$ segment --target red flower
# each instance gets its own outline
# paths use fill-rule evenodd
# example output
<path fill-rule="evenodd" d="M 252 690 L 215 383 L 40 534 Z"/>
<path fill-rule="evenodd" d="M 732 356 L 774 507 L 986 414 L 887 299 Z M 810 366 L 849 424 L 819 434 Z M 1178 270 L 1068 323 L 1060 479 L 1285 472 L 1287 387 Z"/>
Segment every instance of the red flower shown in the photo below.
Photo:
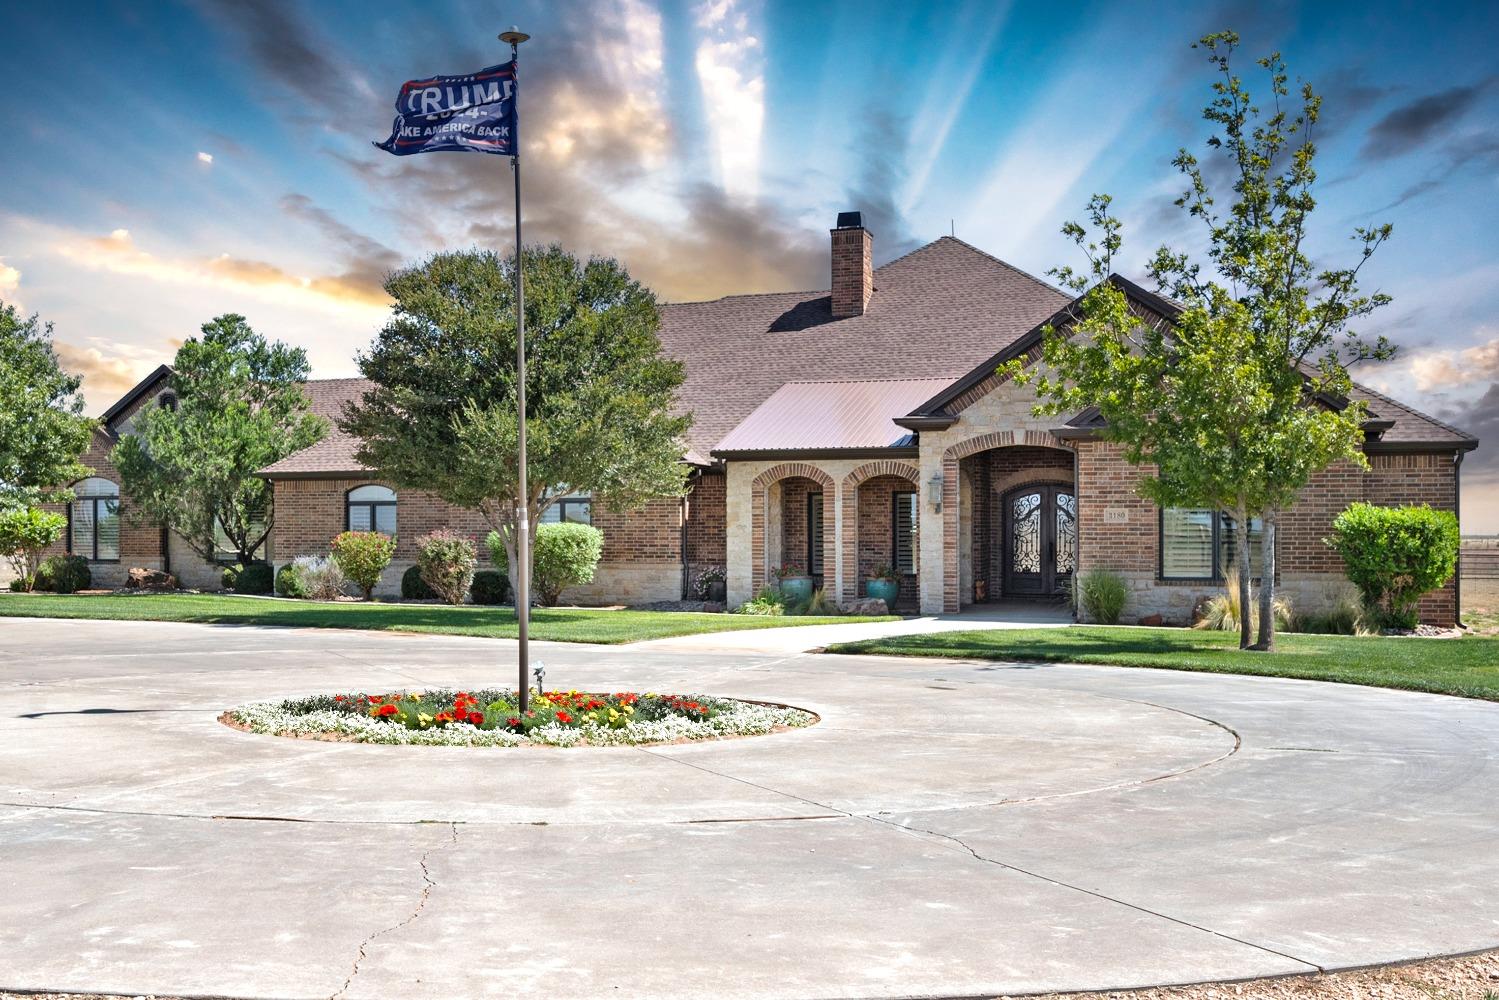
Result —
<path fill-rule="evenodd" d="M 511 717 L 506 720 L 506 725 L 513 728 L 521 726 L 521 720 L 515 717 Z"/>
<path fill-rule="evenodd" d="M 475 726 L 480 726 L 484 721 L 484 715 L 479 712 L 471 712 L 468 717 L 468 721 Z"/>
<path fill-rule="evenodd" d="M 566 711 L 559 711 L 556 715 L 557 721 L 566 724 L 570 723 L 573 721 L 572 717 Z"/>
<path fill-rule="evenodd" d="M 396 706 L 391 704 L 386 704 L 379 707 L 377 711 L 379 716 L 386 717 L 397 714 L 398 710 Z"/>

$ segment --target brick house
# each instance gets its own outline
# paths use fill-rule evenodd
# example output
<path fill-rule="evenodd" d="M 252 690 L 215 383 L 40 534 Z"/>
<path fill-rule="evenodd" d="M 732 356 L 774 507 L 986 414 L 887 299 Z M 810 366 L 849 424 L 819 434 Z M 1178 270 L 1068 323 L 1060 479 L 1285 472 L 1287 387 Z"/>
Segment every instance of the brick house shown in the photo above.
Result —
<path fill-rule="evenodd" d="M 1132 589 L 1126 620 L 1154 614 L 1184 624 L 1198 598 L 1220 590 L 1237 526 L 1206 511 L 1160 510 L 1134 492 L 1139 470 L 1122 461 L 1118 448 L 1100 439 L 1097 414 L 1038 419 L 1033 390 L 993 374 L 1001 361 L 1037 358 L 1044 325 L 1065 320 L 1071 299 L 1051 286 L 955 238 L 944 237 L 881 267 L 872 267 L 872 236 L 856 213 L 841 213 L 831 235 L 830 290 L 748 295 L 662 306 L 662 348 L 686 366 L 679 404 L 695 416 L 682 459 L 692 469 L 688 493 L 619 515 L 579 495 L 560 503 L 546 518 L 590 521 L 605 533 L 604 555 L 594 583 L 563 595 L 577 603 L 641 603 L 679 598 L 702 567 L 726 566 L 730 602 L 745 601 L 784 563 L 807 570 L 831 596 L 854 599 L 877 567 L 890 566 L 902 577 L 902 606 L 936 614 L 1003 599 L 1058 599 L 1075 574 L 1100 566 L 1123 574 Z M 1280 522 L 1276 563 L 1281 587 L 1299 610 L 1316 610 L 1346 586 L 1337 557 L 1322 542 L 1334 516 L 1351 502 L 1424 503 L 1457 511 L 1460 461 L 1478 442 L 1469 435 L 1360 385 L 1353 395 L 1369 406 L 1365 448 L 1371 469 L 1337 465 L 1318 475 Z M 481 537 L 488 530 L 477 516 L 417 491 L 396 491 L 358 466 L 355 441 L 335 427 L 323 441 L 261 471 L 274 487 L 276 518 L 268 556 L 278 562 L 325 550 L 330 537 L 349 526 L 394 531 L 399 548 L 380 590 L 393 592 L 419 534 L 444 524 Z M 79 493 L 68 545 L 99 559 L 96 576 L 110 583 L 125 565 L 168 566 L 190 584 L 214 572 L 163 532 L 115 520 L 118 539 L 98 548 L 109 502 Z M 171 391 L 163 368 L 110 409 L 87 457 L 95 493 L 119 481 L 104 455 L 141 405 Z M 334 419 L 363 389 L 360 378 L 310 381 L 313 410 Z M 1143 319 L 1170 321 L 1174 305 L 1117 277 Z M 1422 617 L 1442 624 L 1457 620 L 1457 582 L 1423 601 Z"/>

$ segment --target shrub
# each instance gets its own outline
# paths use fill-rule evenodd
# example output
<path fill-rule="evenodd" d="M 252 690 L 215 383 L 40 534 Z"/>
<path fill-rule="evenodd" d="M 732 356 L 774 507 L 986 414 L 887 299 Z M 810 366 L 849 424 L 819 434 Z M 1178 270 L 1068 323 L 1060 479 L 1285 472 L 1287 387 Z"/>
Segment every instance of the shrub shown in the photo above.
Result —
<path fill-rule="evenodd" d="M 1077 598 L 1088 620 L 1109 625 L 1117 624 L 1123 611 L 1128 595 L 1127 585 L 1119 574 L 1105 569 L 1092 569 L 1080 577 L 1076 584 Z"/>
<path fill-rule="evenodd" d="M 726 582 L 726 572 L 723 566 L 712 566 L 703 569 L 694 579 L 692 589 L 694 596 L 700 600 L 706 600 L 710 586 L 716 583 Z"/>
<path fill-rule="evenodd" d="M 470 590 L 473 603 L 477 605 L 496 605 L 504 603 L 510 589 L 507 577 L 504 573 L 494 570 L 481 570 L 474 574 Z"/>
<path fill-rule="evenodd" d="M 254 562 L 237 568 L 237 574 L 233 583 L 233 590 L 238 594 L 261 595 L 272 593 L 274 588 L 274 570 L 268 562 Z"/>
<path fill-rule="evenodd" d="M 571 523 L 539 524 L 533 544 L 533 580 L 539 601 L 546 606 L 554 606 L 564 588 L 592 581 L 602 552 L 603 532 L 590 525 Z"/>
<path fill-rule="evenodd" d="M 796 613 L 814 616 L 837 616 L 843 613 L 837 602 L 827 596 L 823 588 L 819 588 L 814 591 L 805 607 L 798 609 Z"/>
<path fill-rule="evenodd" d="M 292 572 L 301 580 L 305 588 L 306 596 L 314 600 L 331 601 L 344 594 L 346 579 L 342 570 L 334 559 L 324 556 L 303 556 L 295 559 L 291 565 Z"/>
<path fill-rule="evenodd" d="M 437 594 L 424 581 L 421 576 L 421 569 L 419 565 L 414 564 L 403 573 L 401 581 L 401 597 L 405 600 L 428 600 L 436 598 Z"/>
<path fill-rule="evenodd" d="M 770 587 L 764 587 L 755 597 L 741 605 L 735 612 L 740 614 L 766 616 L 779 616 L 786 612 L 778 591 Z"/>
<path fill-rule="evenodd" d="M 46 590 L 61 594 L 70 594 L 88 588 L 92 582 L 91 571 L 87 561 L 84 557 L 76 555 L 56 555 L 45 558 L 38 567 L 35 577 L 35 589 Z"/>
<path fill-rule="evenodd" d="M 364 600 L 369 600 L 382 574 L 394 555 L 396 542 L 394 537 L 376 531 L 345 531 L 334 538 L 330 545 L 330 553 L 348 579 L 361 589 Z"/>
<path fill-rule="evenodd" d="M 418 563 L 422 580 L 442 599 L 453 605 L 461 604 L 471 585 L 477 560 L 476 548 L 473 540 L 450 529 L 442 527 L 418 539 Z"/>
<path fill-rule="evenodd" d="M 1410 628 L 1416 624 L 1418 602 L 1423 595 L 1446 584 L 1454 575 L 1460 542 L 1458 520 L 1452 512 L 1434 510 L 1429 506 L 1380 507 L 1364 503 L 1353 503 L 1334 520 L 1332 536 L 1325 540 L 1343 559 L 1349 579 L 1358 590 L 1365 608 L 1384 627 Z"/>
<path fill-rule="evenodd" d="M 21 586 L 15 589 L 29 592 L 35 585 L 36 574 L 42 559 L 42 551 L 62 537 L 68 520 L 62 515 L 45 511 L 34 506 L 0 511 L 0 556 L 10 563 Z"/>
<path fill-rule="evenodd" d="M 280 596 L 290 598 L 305 598 L 309 596 L 307 584 L 295 563 L 289 563 L 282 566 L 275 576 L 275 593 Z"/>
<path fill-rule="evenodd" d="M 1200 614 L 1193 627 L 1201 630 L 1239 631 L 1241 621 L 1241 608 L 1237 586 L 1227 588 L 1224 592 L 1208 599 L 1201 607 Z M 1277 597 L 1272 604 L 1275 631 L 1291 631 L 1295 620 L 1289 601 L 1283 597 Z M 1256 600 L 1250 610 L 1250 627 L 1252 631 L 1258 628 L 1258 604 Z M 1230 567 L 1226 574 L 1231 577 L 1235 574 Z"/>

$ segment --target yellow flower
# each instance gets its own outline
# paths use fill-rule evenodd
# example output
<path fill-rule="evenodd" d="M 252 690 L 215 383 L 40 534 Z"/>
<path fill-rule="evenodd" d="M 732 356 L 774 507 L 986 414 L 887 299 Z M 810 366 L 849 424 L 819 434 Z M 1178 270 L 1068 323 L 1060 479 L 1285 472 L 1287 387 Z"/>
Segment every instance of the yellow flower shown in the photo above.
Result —
<path fill-rule="evenodd" d="M 635 712 L 635 707 L 627 705 L 622 708 L 625 714 L 633 715 Z"/>
<path fill-rule="evenodd" d="M 421 696 L 417 693 L 414 692 L 407 695 L 408 699 L 412 701 L 419 701 Z"/>

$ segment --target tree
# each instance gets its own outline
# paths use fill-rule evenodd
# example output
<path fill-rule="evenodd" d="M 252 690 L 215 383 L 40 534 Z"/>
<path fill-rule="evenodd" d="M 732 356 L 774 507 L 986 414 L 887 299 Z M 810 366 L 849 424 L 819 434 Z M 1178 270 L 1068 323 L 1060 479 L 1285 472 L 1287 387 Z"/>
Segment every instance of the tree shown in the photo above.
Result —
<path fill-rule="evenodd" d="M 477 510 L 502 539 L 511 580 L 517 579 L 517 431 L 513 259 L 482 251 L 437 254 L 421 265 L 393 275 L 384 286 L 395 301 L 394 314 L 358 364 L 375 386 L 344 413 L 343 428 L 363 441 L 358 459 L 398 486 L 430 491 L 456 506 Z M 585 491 L 609 509 L 628 510 L 651 498 L 683 494 L 686 480 L 681 443 L 691 418 L 673 412 L 683 367 L 660 353 L 656 299 L 614 260 L 594 258 L 583 264 L 557 246 L 527 248 L 523 254 L 526 291 L 528 468 L 524 497 L 532 525 L 560 496 Z"/>
<path fill-rule="evenodd" d="M 239 315 L 225 314 L 203 325 L 201 338 L 188 339 L 176 354 L 170 384 L 176 396 L 176 409 L 149 403 L 137 417 L 134 432 L 122 438 L 110 455 L 120 472 L 133 517 L 162 524 L 180 534 L 205 560 L 214 560 L 216 526 L 222 529 L 241 564 L 249 565 L 272 530 L 274 515 L 270 485 L 255 472 L 322 439 L 328 421 L 311 413 L 303 387 L 310 371 L 304 350 L 266 341 Z"/>
<path fill-rule="evenodd" d="M 1054 413 L 1095 405 L 1108 425 L 1102 436 L 1121 444 L 1128 462 L 1156 466 L 1140 483 L 1141 493 L 1162 506 L 1207 507 L 1235 519 L 1240 606 L 1252 607 L 1249 526 L 1254 517 L 1263 521 L 1259 634 L 1251 645 L 1249 613 L 1241 617 L 1241 647 L 1272 649 L 1276 522 L 1314 473 L 1341 459 L 1368 468 L 1362 449 L 1364 407 L 1350 398 L 1349 365 L 1394 356 L 1387 339 L 1365 340 L 1349 324 L 1390 301 L 1388 295 L 1359 293 L 1359 270 L 1391 232 L 1389 225 L 1355 229 L 1356 261 L 1350 268 L 1321 268 L 1307 255 L 1308 220 L 1315 206 L 1312 132 L 1320 114 L 1320 98 L 1304 83 L 1294 118 L 1280 104 L 1289 93 L 1285 66 L 1277 52 L 1257 62 L 1268 73 L 1272 107 L 1262 112 L 1230 65 L 1238 35 L 1221 31 L 1200 40 L 1219 76 L 1203 116 L 1218 128 L 1206 144 L 1228 162 L 1227 211 L 1220 211 L 1213 185 L 1194 156 L 1182 148 L 1172 162 L 1189 183 L 1176 204 L 1205 227 L 1206 261 L 1162 245 L 1145 269 L 1161 292 L 1182 303 L 1181 313 L 1168 320 L 1132 306 L 1122 286 L 1109 278 L 1122 245 L 1122 223 L 1110 214 L 1110 197 L 1096 194 L 1088 203 L 1088 226 L 1071 221 L 1061 230 L 1083 250 L 1089 265 L 1081 272 L 1065 266 L 1050 272 L 1081 295 L 1071 316 L 1045 337 L 1042 357 L 1049 371 L 1035 374 L 1041 412 Z"/>
<path fill-rule="evenodd" d="M 82 378 L 62 372 L 51 344 L 51 324 L 42 325 L 35 314 L 23 319 L 14 306 L 0 302 L 0 507 L 24 507 L 44 502 L 64 502 L 72 498 L 67 485 L 89 474 L 89 470 L 79 462 L 79 456 L 88 446 L 96 422 L 82 415 L 84 403 L 78 391 Z"/>
<path fill-rule="evenodd" d="M 28 592 L 34 590 L 37 571 L 42 559 L 42 552 L 61 537 L 67 525 L 67 520 L 63 515 L 46 511 L 33 507 L 19 507 L 0 511 L 0 557 L 10 562 L 22 590 Z"/>

